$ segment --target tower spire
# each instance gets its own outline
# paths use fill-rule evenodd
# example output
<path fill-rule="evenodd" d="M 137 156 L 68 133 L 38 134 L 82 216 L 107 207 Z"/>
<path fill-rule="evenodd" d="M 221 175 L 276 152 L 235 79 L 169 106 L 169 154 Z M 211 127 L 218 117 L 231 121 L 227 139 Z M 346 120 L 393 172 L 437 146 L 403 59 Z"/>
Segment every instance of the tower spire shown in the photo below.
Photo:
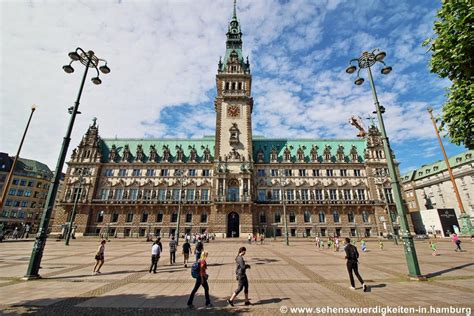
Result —
<path fill-rule="evenodd" d="M 236 11 L 236 0 L 234 0 L 233 15 L 232 19 L 235 20 L 237 20 Z"/>

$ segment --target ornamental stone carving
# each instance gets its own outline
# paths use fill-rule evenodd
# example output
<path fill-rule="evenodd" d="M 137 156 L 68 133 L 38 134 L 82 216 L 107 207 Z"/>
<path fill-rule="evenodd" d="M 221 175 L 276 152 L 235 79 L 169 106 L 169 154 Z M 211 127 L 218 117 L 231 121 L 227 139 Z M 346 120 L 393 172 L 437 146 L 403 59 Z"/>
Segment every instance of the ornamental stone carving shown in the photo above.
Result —
<path fill-rule="evenodd" d="M 158 160 L 158 156 L 157 151 L 155 147 L 155 145 L 150 145 L 149 152 L 150 152 L 149 155 L 149 160 L 152 162 L 157 162 Z"/>
<path fill-rule="evenodd" d="M 203 153 L 204 159 L 205 162 L 209 162 L 211 159 L 211 154 L 209 149 L 207 145 L 206 148 L 205 148 Z"/>
<path fill-rule="evenodd" d="M 169 162 L 170 158 L 170 150 L 168 146 L 167 145 L 163 145 L 163 161 L 165 162 Z"/>
<path fill-rule="evenodd" d="M 183 162 L 184 158 L 184 152 L 181 145 L 178 145 L 175 147 L 177 151 L 176 156 L 176 161 L 181 162 Z"/>
<path fill-rule="evenodd" d="M 352 145 L 351 148 L 350 153 L 351 159 L 354 163 L 355 162 L 358 160 L 358 154 L 357 149 L 355 145 Z"/>
<path fill-rule="evenodd" d="M 331 146 L 327 145 L 325 145 L 325 148 L 323 153 L 324 157 L 325 162 L 326 161 L 330 161 L 331 159 L 331 148 L 332 150 Z"/>
<path fill-rule="evenodd" d="M 194 144 L 193 146 L 189 145 L 191 146 L 188 146 L 188 148 L 190 151 L 189 161 L 191 162 L 195 162 L 197 158 L 197 149 L 196 151 Z"/>
<path fill-rule="evenodd" d="M 311 160 L 312 162 L 316 162 L 318 160 L 318 156 L 317 151 L 319 149 L 318 146 L 313 145 L 311 151 L 310 150 Z"/>
<path fill-rule="evenodd" d="M 109 161 L 112 162 L 116 162 L 116 161 L 118 157 L 116 146 L 114 143 L 111 147 L 111 149 L 109 155 Z"/>
<path fill-rule="evenodd" d="M 273 162 L 277 162 L 278 160 L 278 154 L 277 150 L 273 145 L 271 150 L 270 157 L 270 161 Z"/>
<path fill-rule="evenodd" d="M 128 144 L 124 146 L 124 151 L 122 159 L 124 161 L 130 162 L 131 157 L 130 148 L 129 150 L 129 146 Z"/>
<path fill-rule="evenodd" d="M 339 145 L 337 151 L 337 160 L 341 162 L 344 161 L 344 147 L 341 145 Z"/>
<path fill-rule="evenodd" d="M 142 150 L 142 145 L 140 144 L 138 145 L 137 146 L 136 157 L 136 161 L 144 162 L 143 161 L 144 157 L 143 148 Z"/>

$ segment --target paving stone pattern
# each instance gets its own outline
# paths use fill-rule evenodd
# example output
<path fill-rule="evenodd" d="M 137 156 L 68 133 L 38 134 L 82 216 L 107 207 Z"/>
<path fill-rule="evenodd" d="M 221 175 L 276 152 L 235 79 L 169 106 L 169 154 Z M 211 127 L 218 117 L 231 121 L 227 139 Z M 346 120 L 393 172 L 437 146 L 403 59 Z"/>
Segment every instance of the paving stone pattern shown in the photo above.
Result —
<path fill-rule="evenodd" d="M 380 250 L 376 241 L 368 241 L 368 253 L 360 252 L 360 273 L 370 287 L 370 291 L 364 294 L 356 280 L 358 289 L 350 291 L 343 251 L 337 253 L 332 249 L 317 249 L 310 240 L 291 240 L 289 248 L 280 240 L 267 240 L 264 245 L 256 244 L 248 245 L 245 240 L 218 240 L 205 244 L 205 249 L 209 251 L 208 268 L 212 308 L 205 308 L 203 290 L 199 290 L 194 300 L 195 310 L 186 309 L 186 301 L 194 283 L 190 273 L 190 266 L 183 268 L 182 255 L 178 252 L 176 265 L 169 265 L 168 240 L 163 240 L 164 251 L 158 265 L 158 274 L 149 274 L 151 244 L 142 240 L 114 239 L 106 245 L 106 258 L 101 275 L 92 275 L 94 256 L 99 240 L 89 239 L 76 239 L 68 246 L 52 240 L 48 242 L 43 258 L 40 280 L 22 282 L 21 278 L 26 271 L 33 242 L 3 242 L 0 246 L 0 315 L 32 314 L 39 315 L 157 315 L 226 314 L 281 315 L 280 307 L 313 307 L 320 306 L 343 307 L 405 306 L 470 307 L 474 310 L 474 243 L 467 240 L 463 242 L 464 252 L 455 252 L 452 242 L 437 240 L 440 256 L 432 256 L 427 241 L 417 241 L 416 246 L 422 273 L 428 276 L 428 281 L 409 281 L 406 275 L 407 270 L 402 246 L 397 246 L 385 241 L 385 250 Z M 234 309 L 228 306 L 225 301 L 236 288 L 234 260 L 238 249 L 245 244 L 247 248 L 246 262 L 252 266 L 248 273 L 252 306 L 244 306 L 242 292 L 236 300 Z"/>

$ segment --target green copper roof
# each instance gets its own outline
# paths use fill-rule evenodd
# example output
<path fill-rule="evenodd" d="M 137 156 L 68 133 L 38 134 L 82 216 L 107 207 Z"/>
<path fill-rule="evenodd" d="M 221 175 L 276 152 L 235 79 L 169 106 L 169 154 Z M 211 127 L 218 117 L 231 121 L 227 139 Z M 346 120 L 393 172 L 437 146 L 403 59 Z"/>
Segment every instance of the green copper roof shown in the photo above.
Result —
<path fill-rule="evenodd" d="M 402 175 L 402 182 L 414 181 L 439 173 L 447 171 L 447 168 L 444 160 L 440 160 L 428 165 L 424 165 L 418 169 L 414 170 Z M 451 168 L 454 168 L 464 164 L 474 162 L 474 150 L 470 150 L 448 158 Z"/>
<path fill-rule="evenodd" d="M 296 161 L 298 150 L 301 148 L 304 154 L 306 163 L 307 162 L 311 161 L 311 151 L 313 146 L 317 146 L 317 153 L 319 162 L 323 160 L 324 149 L 328 146 L 330 146 L 331 160 L 336 161 L 337 150 L 341 144 L 344 148 L 345 161 L 350 161 L 350 152 L 353 145 L 355 146 L 358 154 L 358 161 L 363 163 L 364 152 L 366 145 L 365 140 L 357 139 L 287 139 L 268 139 L 257 137 L 253 141 L 253 149 L 254 161 L 258 161 L 257 156 L 259 151 L 263 151 L 265 164 L 266 163 L 270 162 L 270 154 L 273 148 L 277 149 L 278 157 L 278 161 L 282 161 L 284 152 L 287 147 L 290 151 L 292 157 L 292 161 Z"/>
<path fill-rule="evenodd" d="M 205 149 L 207 148 L 210 150 L 211 158 L 212 160 L 214 153 L 214 137 L 206 136 L 205 138 L 199 139 L 121 139 L 101 139 L 101 147 L 104 161 L 108 162 L 111 146 L 116 145 L 117 154 L 121 157 L 123 157 L 124 147 L 128 145 L 132 157 L 132 161 L 134 160 L 137 152 L 138 145 L 142 145 L 142 149 L 145 157 L 144 161 L 148 160 L 150 153 L 150 146 L 154 145 L 159 158 L 158 161 L 161 161 L 163 154 L 163 146 L 167 146 L 169 148 L 171 157 L 170 162 L 174 161 L 179 146 L 184 151 L 184 162 L 188 161 L 191 149 L 194 147 L 197 152 L 197 161 L 201 161 Z"/>
<path fill-rule="evenodd" d="M 40 177 L 49 179 L 53 177 L 53 173 L 46 164 L 40 162 L 35 160 L 27 159 L 23 158 L 19 158 L 16 165 L 14 174 L 19 175 L 25 175 L 35 177 Z"/>

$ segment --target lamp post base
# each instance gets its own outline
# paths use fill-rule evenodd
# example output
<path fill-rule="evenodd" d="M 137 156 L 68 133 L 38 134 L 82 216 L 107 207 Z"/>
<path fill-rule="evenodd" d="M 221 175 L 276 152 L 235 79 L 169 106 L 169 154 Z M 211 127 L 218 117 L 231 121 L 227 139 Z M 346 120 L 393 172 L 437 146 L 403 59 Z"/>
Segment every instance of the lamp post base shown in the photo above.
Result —
<path fill-rule="evenodd" d="M 470 237 L 474 235 L 474 229 L 471 222 L 470 215 L 464 213 L 462 214 L 461 214 L 459 218 L 461 227 L 461 236 L 468 237 Z"/>
<path fill-rule="evenodd" d="M 26 281 L 33 280 L 37 280 L 43 278 L 39 275 L 26 275 L 20 279 Z"/>
<path fill-rule="evenodd" d="M 408 279 L 411 281 L 427 281 L 427 277 L 424 275 L 408 275 Z"/>

